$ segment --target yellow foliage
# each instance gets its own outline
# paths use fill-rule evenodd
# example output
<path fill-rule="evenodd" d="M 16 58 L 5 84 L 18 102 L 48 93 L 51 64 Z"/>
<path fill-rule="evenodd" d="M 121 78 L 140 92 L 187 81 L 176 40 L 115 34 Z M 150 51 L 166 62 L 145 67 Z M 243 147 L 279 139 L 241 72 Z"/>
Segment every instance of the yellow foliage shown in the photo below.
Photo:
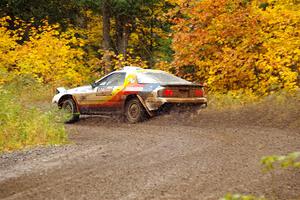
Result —
<path fill-rule="evenodd" d="M 100 46 L 102 45 L 102 41 L 103 37 L 102 34 L 103 26 L 102 21 L 102 17 L 94 14 L 93 12 L 89 10 L 85 12 L 86 16 L 88 19 L 88 21 L 86 29 L 84 31 L 87 36 L 88 34 L 88 39 L 87 43 L 91 45 Z"/>
<path fill-rule="evenodd" d="M 99 62 L 99 66 L 112 66 L 112 69 L 115 70 L 119 70 L 123 68 L 125 66 L 137 66 L 143 68 L 147 68 L 147 62 L 143 60 L 142 59 L 141 57 L 137 56 L 133 56 L 133 49 L 128 49 L 128 51 L 126 57 L 122 54 L 117 54 L 112 51 L 105 51 L 107 52 L 100 50 L 99 53 L 103 54 L 101 55 L 107 55 L 110 59 L 108 60 L 104 59 L 104 56 L 103 57 Z"/>
<path fill-rule="evenodd" d="M 70 29 L 68 31 L 61 33 L 59 24 L 49 25 L 46 20 L 43 21 L 43 25 L 37 28 L 33 27 L 31 23 L 26 27 L 29 27 L 29 39 L 20 45 L 21 36 L 25 34 L 26 29 L 21 28 L 15 31 L 11 31 L 6 28 L 7 18 L 2 18 L 0 21 L 1 25 L 0 34 L 0 72 L 8 74 L 11 76 L 14 75 L 26 74 L 31 76 L 44 83 L 50 83 L 56 85 L 75 85 L 82 84 L 88 77 L 90 70 L 85 60 L 86 52 L 80 47 L 84 45 L 84 40 L 76 36 L 76 30 Z M 15 22 L 22 25 L 19 27 L 23 27 L 24 21 L 18 20 Z M 5 81 L 2 78 L 1 82 Z"/>

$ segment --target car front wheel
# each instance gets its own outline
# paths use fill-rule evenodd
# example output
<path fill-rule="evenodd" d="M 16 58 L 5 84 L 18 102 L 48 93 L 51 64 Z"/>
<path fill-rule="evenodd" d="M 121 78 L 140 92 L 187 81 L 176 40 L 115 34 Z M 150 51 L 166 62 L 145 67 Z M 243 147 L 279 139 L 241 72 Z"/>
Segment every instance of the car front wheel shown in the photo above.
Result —
<path fill-rule="evenodd" d="M 127 102 L 126 101 L 125 110 L 125 114 L 126 120 L 130 123 L 135 123 L 140 122 L 144 120 L 146 116 L 146 113 L 144 108 L 140 101 L 136 98 L 132 99 Z"/>
<path fill-rule="evenodd" d="M 61 108 L 63 109 L 66 114 L 66 118 L 65 123 L 73 123 L 79 120 L 79 116 L 80 116 L 77 110 L 76 104 L 75 103 L 73 99 L 68 99 L 64 101 L 63 102 Z"/>

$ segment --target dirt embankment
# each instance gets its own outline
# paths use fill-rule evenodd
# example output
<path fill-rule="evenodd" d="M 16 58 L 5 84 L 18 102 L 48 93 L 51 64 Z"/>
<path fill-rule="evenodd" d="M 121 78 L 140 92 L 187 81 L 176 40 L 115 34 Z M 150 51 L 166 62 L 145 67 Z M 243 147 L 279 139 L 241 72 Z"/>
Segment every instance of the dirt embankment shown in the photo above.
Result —
<path fill-rule="evenodd" d="M 204 110 L 198 115 L 183 114 L 175 113 L 154 118 L 143 123 L 131 125 L 112 119 L 91 117 L 82 119 L 79 123 L 67 126 L 72 144 L 63 147 L 39 148 L 27 151 L 0 155 L 0 199 L 189 199 L 199 199 L 203 200 L 218 199 L 228 192 L 264 195 L 270 199 L 300 199 L 300 170 L 278 170 L 273 173 L 262 173 L 259 161 L 262 156 L 273 154 L 284 154 L 300 149 L 300 112 L 296 109 L 289 110 L 281 107 L 277 108 L 265 106 L 250 106 L 240 109 L 221 111 Z"/>

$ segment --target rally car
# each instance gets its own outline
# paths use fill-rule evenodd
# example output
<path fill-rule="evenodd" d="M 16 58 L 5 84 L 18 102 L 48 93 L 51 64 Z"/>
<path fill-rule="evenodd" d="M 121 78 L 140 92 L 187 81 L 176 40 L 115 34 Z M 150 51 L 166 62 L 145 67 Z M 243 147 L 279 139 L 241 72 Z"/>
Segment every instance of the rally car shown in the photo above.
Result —
<path fill-rule="evenodd" d="M 70 113 L 70 118 L 65 122 L 70 123 L 78 121 L 80 115 L 101 115 L 118 113 L 124 116 L 129 123 L 135 123 L 140 122 L 149 117 L 156 115 L 160 111 L 173 106 L 190 105 L 197 107 L 206 107 L 207 103 L 207 99 L 204 92 L 204 86 L 201 84 L 196 84 L 185 80 L 160 70 L 143 69 L 136 67 L 124 67 L 124 69 L 113 72 L 89 85 L 72 89 L 58 88 L 52 102 L 56 104 L 60 108 L 65 110 Z"/>

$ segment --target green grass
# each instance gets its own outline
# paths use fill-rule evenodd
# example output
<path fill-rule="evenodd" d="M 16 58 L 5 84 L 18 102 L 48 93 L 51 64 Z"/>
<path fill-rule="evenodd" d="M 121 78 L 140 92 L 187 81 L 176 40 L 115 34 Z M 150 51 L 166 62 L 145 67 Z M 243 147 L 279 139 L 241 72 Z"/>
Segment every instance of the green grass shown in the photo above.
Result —
<path fill-rule="evenodd" d="M 40 145 L 55 145 L 67 143 L 67 136 L 63 122 L 63 116 L 57 109 L 50 106 L 50 98 L 52 95 L 51 89 L 40 84 L 28 78 L 19 78 L 11 82 L 0 86 L 0 103 L 1 107 L 0 112 L 0 152 L 9 151 Z M 41 102 L 47 102 L 46 104 Z"/>

